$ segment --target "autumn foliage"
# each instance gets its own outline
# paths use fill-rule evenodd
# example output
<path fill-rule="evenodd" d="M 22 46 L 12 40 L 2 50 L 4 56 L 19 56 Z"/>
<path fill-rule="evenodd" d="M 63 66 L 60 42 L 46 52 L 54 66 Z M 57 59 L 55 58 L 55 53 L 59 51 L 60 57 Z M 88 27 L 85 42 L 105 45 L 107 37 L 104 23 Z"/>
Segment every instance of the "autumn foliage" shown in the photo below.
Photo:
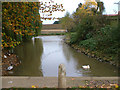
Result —
<path fill-rule="evenodd" d="M 3 2 L 2 5 L 2 48 L 13 48 L 17 45 L 19 45 L 22 41 L 27 40 L 33 37 L 34 36 L 38 35 L 40 32 L 40 31 L 42 24 L 40 18 L 39 9 L 40 5 L 39 2 Z"/>

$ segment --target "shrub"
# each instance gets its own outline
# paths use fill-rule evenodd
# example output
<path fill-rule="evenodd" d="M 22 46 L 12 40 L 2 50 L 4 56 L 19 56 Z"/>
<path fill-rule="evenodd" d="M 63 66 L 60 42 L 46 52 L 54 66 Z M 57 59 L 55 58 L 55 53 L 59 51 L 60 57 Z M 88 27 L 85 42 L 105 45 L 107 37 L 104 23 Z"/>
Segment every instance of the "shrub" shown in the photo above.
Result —
<path fill-rule="evenodd" d="M 89 38 L 91 39 L 84 40 L 79 43 L 79 46 L 84 47 L 87 49 L 89 49 L 93 51 L 94 51 L 98 48 L 96 47 L 97 45 L 97 41 L 93 38 Z"/>

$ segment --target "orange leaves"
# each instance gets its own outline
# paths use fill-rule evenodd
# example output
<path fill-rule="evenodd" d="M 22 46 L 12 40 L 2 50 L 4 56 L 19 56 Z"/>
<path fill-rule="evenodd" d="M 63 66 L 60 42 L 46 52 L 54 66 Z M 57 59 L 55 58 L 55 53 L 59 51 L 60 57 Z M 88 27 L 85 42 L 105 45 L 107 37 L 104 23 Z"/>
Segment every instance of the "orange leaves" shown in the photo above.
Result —
<path fill-rule="evenodd" d="M 25 30 L 25 34 L 26 33 L 29 31 Z"/>
<path fill-rule="evenodd" d="M 39 21 L 39 23 L 42 23 L 44 21 Z"/>
<path fill-rule="evenodd" d="M 13 47 L 17 45 L 21 43 L 19 42 L 18 42 L 15 40 L 14 40 L 10 37 L 5 34 L 2 35 L 5 37 L 2 37 L 6 40 L 2 40 L 2 46 L 1 44 L 2 48 L 6 47 L 4 48 L 10 47 L 15 48 Z"/>
<path fill-rule="evenodd" d="M 90 6 L 95 5 L 93 6 L 97 7 L 97 2 L 94 0 L 85 0 L 85 4 L 84 2 L 83 6 L 88 6 L 86 7 Z"/>
<path fill-rule="evenodd" d="M 24 36 L 24 34 L 21 35 Z"/>
<path fill-rule="evenodd" d="M 33 35 L 35 34 L 33 33 L 28 33 L 28 35 L 32 36 Z"/>
<path fill-rule="evenodd" d="M 70 79 L 73 80 L 75 80 L 75 78 Z"/>
<path fill-rule="evenodd" d="M 4 40 L 1 41 L 4 42 Z"/>
<path fill-rule="evenodd" d="M 4 12 L 7 12 L 7 9 L 4 9 Z"/>
<path fill-rule="evenodd" d="M 38 88 L 38 86 L 32 85 L 32 88 Z"/>
<path fill-rule="evenodd" d="M 36 26 L 36 30 L 37 29 L 40 27 Z"/>
<path fill-rule="evenodd" d="M 8 44 L 6 43 L 3 45 L 6 47 L 8 47 Z"/>
<path fill-rule="evenodd" d="M 40 6 L 38 2 L 14 2 L 16 3 L 10 2 L 4 2 L 3 4 L 2 2 L 2 7 L 3 11 L 2 12 L 3 16 L 3 20 L 2 22 L 3 26 L 2 31 L 3 29 L 2 37 L 3 41 L 2 39 L 2 45 L 3 49 L 5 47 L 11 47 L 13 48 L 21 42 L 24 38 L 27 39 L 31 38 L 35 33 L 37 29 L 38 31 L 41 24 L 43 22 L 40 20 L 39 9 Z"/>
<path fill-rule="evenodd" d="M 3 32 L 2 34 L 1 32 L 2 38 L 4 36 Z"/>
<path fill-rule="evenodd" d="M 19 30 L 14 30 L 14 32 L 19 32 Z"/>

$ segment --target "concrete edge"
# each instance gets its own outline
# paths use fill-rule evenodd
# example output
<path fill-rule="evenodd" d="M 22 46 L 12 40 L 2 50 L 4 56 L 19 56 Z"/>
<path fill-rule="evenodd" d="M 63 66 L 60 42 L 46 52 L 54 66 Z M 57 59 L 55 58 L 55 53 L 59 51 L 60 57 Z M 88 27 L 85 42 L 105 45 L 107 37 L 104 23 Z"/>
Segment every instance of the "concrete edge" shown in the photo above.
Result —
<path fill-rule="evenodd" d="M 76 78 L 74 79 L 85 80 L 120 80 L 120 77 L 66 77 L 67 79 Z M 52 78 L 50 79 L 55 78 L 59 78 L 57 77 L 40 77 L 36 76 L 38 77 L 25 76 L 2 76 L 2 80 L 4 78 L 8 79 L 6 78 L 22 78 L 20 79 L 25 78 L 30 78 L 28 79 L 33 78 Z"/>

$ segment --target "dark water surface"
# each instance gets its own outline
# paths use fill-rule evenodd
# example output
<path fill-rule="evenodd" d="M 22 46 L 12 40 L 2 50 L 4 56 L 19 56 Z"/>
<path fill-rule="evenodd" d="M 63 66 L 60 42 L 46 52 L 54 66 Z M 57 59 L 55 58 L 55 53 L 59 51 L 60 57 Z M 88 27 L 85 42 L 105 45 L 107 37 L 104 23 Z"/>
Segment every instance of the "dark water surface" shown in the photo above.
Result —
<path fill-rule="evenodd" d="M 16 68 L 14 68 L 13 72 L 14 73 L 9 75 L 20 76 L 57 76 L 58 74 L 58 67 L 61 63 L 65 64 L 66 68 L 66 75 L 69 76 L 77 77 L 80 76 L 118 76 L 118 73 L 117 68 L 107 63 L 100 62 L 94 59 L 88 57 L 82 54 L 77 52 L 73 49 L 67 45 L 62 41 L 63 37 L 64 36 L 37 36 L 39 37 L 31 38 L 33 39 L 29 41 L 24 43 L 21 45 L 15 48 L 15 51 L 21 61 L 21 65 L 20 65 Z M 82 68 L 83 65 L 87 65 L 88 64 L 90 65 L 90 69 L 88 71 L 88 69 L 86 70 Z"/>

